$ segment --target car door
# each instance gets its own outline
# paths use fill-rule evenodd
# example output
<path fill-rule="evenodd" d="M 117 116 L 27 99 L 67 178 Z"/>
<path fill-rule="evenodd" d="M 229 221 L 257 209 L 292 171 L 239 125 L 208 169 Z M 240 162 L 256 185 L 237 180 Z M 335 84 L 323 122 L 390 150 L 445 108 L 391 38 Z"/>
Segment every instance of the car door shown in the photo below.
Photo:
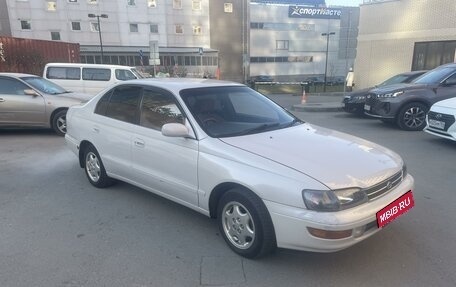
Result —
<path fill-rule="evenodd" d="M 139 105 L 141 97 L 141 87 L 137 86 L 123 85 L 125 86 L 119 86 L 109 91 L 99 100 L 94 113 L 91 130 L 90 138 L 98 151 L 108 173 L 113 174 L 126 179 L 131 179 L 132 174 L 131 169 L 131 144 L 134 136 L 133 127 L 138 123 L 139 115 Z"/>
<path fill-rule="evenodd" d="M 173 94 L 169 92 L 159 89 L 146 87 L 143 91 L 143 97 L 140 112 L 140 120 L 139 125 L 134 128 L 135 133 L 132 145 L 132 163 L 136 181 L 152 189 L 156 192 L 161 194 L 195 206 L 199 205 L 197 192 L 198 188 L 197 168 L 198 150 L 198 143 L 197 139 L 187 138 L 169 137 L 162 135 L 161 130 L 162 126 L 167 123 L 185 123 L 186 119 Z M 191 130 L 191 125 L 186 126 Z"/>
<path fill-rule="evenodd" d="M 433 100 L 432 104 L 438 101 L 444 100 L 449 98 L 456 97 L 456 73 L 455 73 L 450 76 L 442 83 L 439 86 L 436 91 L 436 96 Z"/>
<path fill-rule="evenodd" d="M 24 91 L 28 89 L 31 90 L 33 89 L 16 78 L 6 77 L 0 77 L 0 124 L 7 125 L 36 125 L 40 126 L 45 124 L 47 120 L 45 116 L 45 102 L 44 97 L 38 94 L 33 95 L 26 95 Z"/>

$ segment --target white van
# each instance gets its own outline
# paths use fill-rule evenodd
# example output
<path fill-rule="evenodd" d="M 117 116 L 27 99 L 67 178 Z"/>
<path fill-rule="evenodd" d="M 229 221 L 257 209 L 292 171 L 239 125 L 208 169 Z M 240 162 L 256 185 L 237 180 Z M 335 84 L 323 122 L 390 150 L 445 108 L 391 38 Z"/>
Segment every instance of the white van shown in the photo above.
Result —
<path fill-rule="evenodd" d="M 70 91 L 92 94 L 96 94 L 112 84 L 127 80 L 142 78 L 138 71 L 133 67 L 117 65 L 94 64 L 72 63 L 49 63 L 44 67 L 43 77 L 61 86 Z"/>

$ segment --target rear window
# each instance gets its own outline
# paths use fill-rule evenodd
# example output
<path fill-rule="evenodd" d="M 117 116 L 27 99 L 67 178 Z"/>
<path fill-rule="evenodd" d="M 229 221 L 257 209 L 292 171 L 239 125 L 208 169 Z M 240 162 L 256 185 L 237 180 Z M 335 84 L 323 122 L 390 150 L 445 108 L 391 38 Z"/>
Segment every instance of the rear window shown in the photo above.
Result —
<path fill-rule="evenodd" d="M 80 80 L 80 68 L 74 67 L 48 67 L 47 70 L 46 74 L 46 78 L 51 79 L 73 80 Z"/>
<path fill-rule="evenodd" d="M 111 78 L 111 70 L 109 69 L 95 68 L 83 68 L 82 71 L 82 78 L 83 80 L 100 81 L 109 81 Z"/>

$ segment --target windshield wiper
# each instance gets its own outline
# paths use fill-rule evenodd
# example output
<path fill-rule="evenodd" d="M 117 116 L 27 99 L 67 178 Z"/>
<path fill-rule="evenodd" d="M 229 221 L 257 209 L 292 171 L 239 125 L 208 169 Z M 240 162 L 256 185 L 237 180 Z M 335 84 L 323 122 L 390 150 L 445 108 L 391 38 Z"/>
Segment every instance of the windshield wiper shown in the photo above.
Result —
<path fill-rule="evenodd" d="M 258 132 L 264 131 L 270 128 L 275 127 L 280 125 L 280 123 L 276 122 L 272 122 L 274 123 L 265 123 L 249 129 L 245 130 L 238 134 L 239 135 L 245 135 L 253 133 L 257 133 Z"/>
<path fill-rule="evenodd" d="M 286 128 L 293 126 L 298 123 L 300 124 L 304 122 L 298 119 L 294 119 L 289 123 L 288 123 L 283 127 Z"/>

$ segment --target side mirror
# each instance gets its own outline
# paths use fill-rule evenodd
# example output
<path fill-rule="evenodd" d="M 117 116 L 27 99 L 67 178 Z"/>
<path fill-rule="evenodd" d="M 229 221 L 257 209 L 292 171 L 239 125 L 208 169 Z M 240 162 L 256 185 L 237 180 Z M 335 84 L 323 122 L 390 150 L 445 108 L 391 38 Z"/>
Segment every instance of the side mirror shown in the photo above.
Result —
<path fill-rule="evenodd" d="M 35 90 L 31 89 L 25 89 L 24 92 L 25 95 L 35 96 L 33 97 L 39 96 L 39 95 Z"/>
<path fill-rule="evenodd" d="M 163 135 L 169 137 L 190 137 L 190 134 L 188 129 L 185 125 L 178 123 L 169 123 L 164 125 L 163 126 L 161 130 L 162 134 Z"/>

